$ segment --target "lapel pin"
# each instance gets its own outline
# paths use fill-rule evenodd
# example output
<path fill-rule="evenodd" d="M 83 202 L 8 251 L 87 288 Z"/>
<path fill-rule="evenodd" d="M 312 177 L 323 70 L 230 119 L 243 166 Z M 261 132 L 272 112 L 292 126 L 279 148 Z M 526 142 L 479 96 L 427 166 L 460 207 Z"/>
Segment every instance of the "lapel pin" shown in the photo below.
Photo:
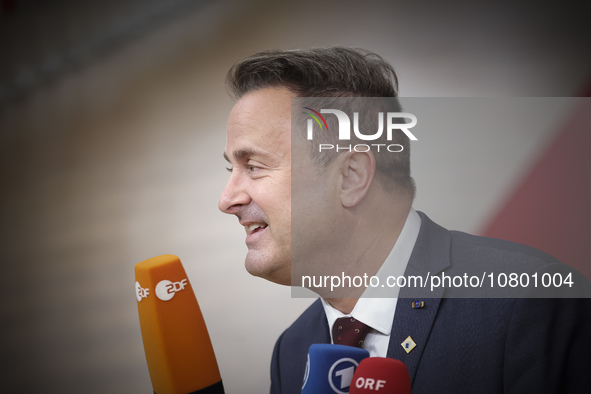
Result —
<path fill-rule="evenodd" d="M 408 355 L 417 345 L 416 344 L 410 336 L 408 336 L 401 344 L 401 345 Z"/>
<path fill-rule="evenodd" d="M 415 309 L 419 309 L 424 307 L 425 305 L 424 301 L 413 301 L 412 304 L 412 308 Z"/>

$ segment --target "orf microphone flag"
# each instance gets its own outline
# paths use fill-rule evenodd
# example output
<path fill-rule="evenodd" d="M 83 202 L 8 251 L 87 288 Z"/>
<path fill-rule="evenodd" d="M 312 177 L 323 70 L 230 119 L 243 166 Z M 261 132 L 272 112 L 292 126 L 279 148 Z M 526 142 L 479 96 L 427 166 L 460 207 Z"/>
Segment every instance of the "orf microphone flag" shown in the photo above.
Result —
<path fill-rule="evenodd" d="M 163 255 L 146 260 L 135 265 L 136 289 L 139 317 L 147 362 L 154 394 L 174 394 L 205 393 L 217 394 L 224 393 L 223 387 L 214 352 L 202 314 L 187 276 L 179 258 L 173 255 Z"/>
<path fill-rule="evenodd" d="M 309 349 L 308 357 L 302 390 L 302 394 L 348 394 L 355 369 L 364 358 L 369 357 L 369 352 L 364 349 L 344 345 L 324 344 L 312 344 Z"/>
<path fill-rule="evenodd" d="M 354 374 L 351 385 L 350 394 L 376 393 L 383 394 L 411 394 L 411 385 L 408 371 L 404 363 L 398 360 L 387 358 L 373 357 L 362 360 L 359 365 Z"/>

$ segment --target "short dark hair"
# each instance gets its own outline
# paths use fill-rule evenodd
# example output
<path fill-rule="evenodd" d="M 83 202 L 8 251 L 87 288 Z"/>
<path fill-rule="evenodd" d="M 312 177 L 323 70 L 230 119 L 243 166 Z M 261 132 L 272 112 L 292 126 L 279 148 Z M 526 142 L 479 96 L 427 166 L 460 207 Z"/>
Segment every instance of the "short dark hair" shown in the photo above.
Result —
<path fill-rule="evenodd" d="M 229 71 L 226 77 L 226 84 L 230 93 L 235 99 L 239 99 L 249 92 L 268 87 L 284 86 L 299 97 L 398 97 L 398 79 L 394 68 L 380 56 L 365 49 L 337 46 L 328 48 L 314 48 L 303 50 L 269 50 L 257 53 L 235 64 Z M 395 153 L 385 152 L 375 153 L 377 173 L 386 187 L 414 197 L 415 185 L 410 173 L 410 146 L 408 138 L 404 135 L 395 136 L 390 143 L 403 145 L 403 152 Z M 312 156 L 320 165 L 326 165 L 337 155 L 323 152 L 322 157 L 316 150 L 312 150 Z M 333 139 L 336 144 L 339 138 L 335 135 L 327 137 Z M 396 100 L 395 112 L 400 111 L 400 106 Z"/>

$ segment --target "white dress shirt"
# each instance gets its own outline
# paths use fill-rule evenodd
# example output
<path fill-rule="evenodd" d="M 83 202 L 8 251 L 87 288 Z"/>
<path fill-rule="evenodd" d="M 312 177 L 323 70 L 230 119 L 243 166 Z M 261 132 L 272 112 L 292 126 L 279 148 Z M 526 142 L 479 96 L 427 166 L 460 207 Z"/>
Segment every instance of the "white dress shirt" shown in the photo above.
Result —
<path fill-rule="evenodd" d="M 379 294 L 379 288 L 368 287 L 357 302 L 351 313 L 346 315 L 334 308 L 327 302 L 321 298 L 328 323 L 329 332 L 332 332 L 332 327 L 337 318 L 350 316 L 362 322 L 372 328 L 364 341 L 363 348 L 369 351 L 371 357 L 386 357 L 398 298 L 379 298 L 372 294 Z M 376 275 L 380 279 L 380 283 L 384 283 L 386 277 L 403 275 L 416 242 L 421 224 L 421 218 L 415 210 L 411 208 L 401 232 L 393 248 Z"/>

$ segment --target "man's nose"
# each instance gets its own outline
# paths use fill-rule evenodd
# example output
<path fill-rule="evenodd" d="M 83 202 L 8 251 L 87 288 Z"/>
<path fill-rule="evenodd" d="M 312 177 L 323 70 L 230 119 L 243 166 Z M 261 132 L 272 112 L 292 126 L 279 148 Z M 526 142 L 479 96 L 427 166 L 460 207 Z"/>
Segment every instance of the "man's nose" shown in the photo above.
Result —
<path fill-rule="evenodd" d="M 223 212 L 229 214 L 236 214 L 240 207 L 247 205 L 251 202 L 251 197 L 247 192 L 245 186 L 238 177 L 232 174 L 229 179 L 218 201 L 218 208 Z"/>

